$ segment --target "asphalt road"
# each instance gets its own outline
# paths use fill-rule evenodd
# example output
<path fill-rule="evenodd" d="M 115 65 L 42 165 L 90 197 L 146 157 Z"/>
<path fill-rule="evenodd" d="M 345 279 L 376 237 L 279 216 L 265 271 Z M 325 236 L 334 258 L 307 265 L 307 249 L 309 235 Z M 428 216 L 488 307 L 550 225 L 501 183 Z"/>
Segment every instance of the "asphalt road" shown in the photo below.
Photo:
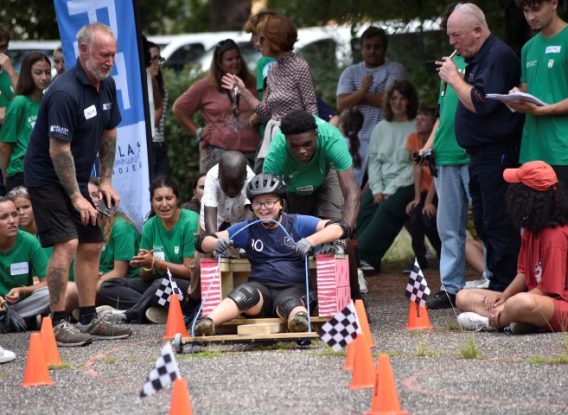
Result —
<path fill-rule="evenodd" d="M 407 331 L 408 303 L 403 293 L 407 277 L 395 274 L 369 277 L 368 308 L 371 320 L 371 329 L 379 351 L 390 355 L 402 407 L 413 414 L 568 414 L 568 364 L 533 363 L 537 359 L 568 355 L 568 335 L 560 334 L 514 335 L 483 333 L 472 336 L 458 330 L 452 310 L 430 311 L 430 319 L 435 328 L 425 332 Z M 310 347 L 300 348 L 293 342 L 273 345 L 243 344 L 200 347 L 177 356 L 182 375 L 188 381 L 194 414 L 300 415 L 309 414 L 362 414 L 370 408 L 372 390 L 349 391 L 350 374 L 341 369 L 345 358 L 343 354 L 334 354 L 323 344 L 315 342 Z M 142 399 L 138 398 L 138 393 L 163 344 L 164 325 L 134 325 L 134 335 L 127 340 L 96 342 L 85 348 L 60 348 L 60 355 L 68 367 L 50 371 L 55 385 L 27 388 L 21 387 L 29 338 L 29 334 L 0 335 L 0 344 L 18 354 L 16 361 L 0 365 L 1 414 L 168 414 L 171 390 Z M 476 359 L 463 359 L 459 349 L 473 339 L 482 356 Z"/>

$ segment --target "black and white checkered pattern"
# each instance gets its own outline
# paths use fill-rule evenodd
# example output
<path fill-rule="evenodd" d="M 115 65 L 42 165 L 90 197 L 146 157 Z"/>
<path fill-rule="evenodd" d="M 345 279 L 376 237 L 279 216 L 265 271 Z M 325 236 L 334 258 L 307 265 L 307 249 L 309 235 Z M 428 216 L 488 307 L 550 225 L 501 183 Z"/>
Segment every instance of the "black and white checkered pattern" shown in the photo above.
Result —
<path fill-rule="evenodd" d="M 169 342 L 162 348 L 160 357 L 156 360 L 155 367 L 150 373 L 140 392 L 140 397 L 145 397 L 155 393 L 162 389 L 168 385 L 173 383 L 174 380 L 180 377 L 179 369 L 175 359 L 171 344 Z"/>
<path fill-rule="evenodd" d="M 430 290 L 427 285 L 427 282 L 422 272 L 418 263 L 416 258 L 412 267 L 411 272 L 409 277 L 409 281 L 406 288 L 406 296 L 410 298 L 410 301 L 415 302 L 420 306 L 425 306 L 426 300 L 430 294 Z"/>
<path fill-rule="evenodd" d="M 171 277 L 168 269 L 168 274 L 170 278 L 163 278 L 160 285 L 156 291 L 155 295 L 159 298 L 158 303 L 163 306 L 170 301 L 170 296 L 172 293 L 176 294 L 181 302 L 184 298 L 183 294 L 179 288 L 176 283 Z"/>
<path fill-rule="evenodd" d="M 361 329 L 353 301 L 351 301 L 347 306 L 336 314 L 317 331 L 322 341 L 326 342 L 335 352 L 339 351 L 350 343 L 356 338 L 358 333 L 361 333 Z"/>

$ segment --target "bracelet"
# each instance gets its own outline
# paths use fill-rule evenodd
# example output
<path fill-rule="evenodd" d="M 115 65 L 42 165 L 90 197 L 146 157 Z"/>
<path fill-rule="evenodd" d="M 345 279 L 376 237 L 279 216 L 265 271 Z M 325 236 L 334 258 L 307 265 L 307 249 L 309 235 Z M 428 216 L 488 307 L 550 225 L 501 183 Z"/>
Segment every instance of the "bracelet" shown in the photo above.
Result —
<path fill-rule="evenodd" d="M 142 268 L 142 270 L 148 272 L 152 272 L 154 269 L 154 264 L 156 259 L 153 255 L 151 266 L 147 268 L 146 267 Z"/>

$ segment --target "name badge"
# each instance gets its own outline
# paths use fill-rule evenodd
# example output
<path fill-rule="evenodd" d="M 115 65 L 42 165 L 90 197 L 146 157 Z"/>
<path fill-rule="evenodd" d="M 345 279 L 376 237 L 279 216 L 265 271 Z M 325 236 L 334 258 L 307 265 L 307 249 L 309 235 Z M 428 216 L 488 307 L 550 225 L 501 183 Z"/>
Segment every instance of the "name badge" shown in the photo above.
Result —
<path fill-rule="evenodd" d="M 314 190 L 314 186 L 312 185 L 306 185 L 304 186 L 298 187 L 295 189 L 299 192 L 312 192 Z"/>
<path fill-rule="evenodd" d="M 23 275 L 28 274 L 29 270 L 29 266 L 28 262 L 23 262 L 19 263 L 14 263 L 10 265 L 10 269 L 11 275 L 15 276 L 16 275 Z"/>
<path fill-rule="evenodd" d="M 154 256 L 159 259 L 163 261 L 165 261 L 165 255 L 163 251 L 154 251 Z"/>
<path fill-rule="evenodd" d="M 97 111 L 95 106 L 93 105 L 90 106 L 84 109 L 84 115 L 87 120 L 92 118 L 96 116 L 97 115 Z"/>
<path fill-rule="evenodd" d="M 559 45 L 557 46 L 550 46 L 546 47 L 545 52 L 545 54 L 557 54 L 561 52 L 561 46 Z"/>

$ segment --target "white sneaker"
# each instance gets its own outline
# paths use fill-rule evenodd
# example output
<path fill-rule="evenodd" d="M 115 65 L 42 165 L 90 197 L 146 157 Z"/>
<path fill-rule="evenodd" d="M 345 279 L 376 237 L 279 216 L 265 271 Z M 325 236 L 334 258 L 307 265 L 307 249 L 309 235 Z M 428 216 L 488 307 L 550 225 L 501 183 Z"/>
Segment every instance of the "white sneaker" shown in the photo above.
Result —
<path fill-rule="evenodd" d="M 362 259 L 360 261 L 360 265 L 361 265 L 360 269 L 364 271 L 370 271 L 374 270 L 374 267 L 366 261 Z"/>
<path fill-rule="evenodd" d="M 365 294 L 369 293 L 368 292 L 368 288 L 362 269 L 359 268 L 357 271 L 358 275 L 358 281 L 360 293 Z"/>
<path fill-rule="evenodd" d="M 464 330 L 482 332 L 480 331 L 493 332 L 497 331 L 497 329 L 489 325 L 489 321 L 488 317 L 485 317 L 473 312 L 465 312 L 460 314 L 457 318 L 458 322 Z"/>
<path fill-rule="evenodd" d="M 11 361 L 15 359 L 16 358 L 16 354 L 15 353 L 0 346 L 0 363 L 6 363 Z"/>
<path fill-rule="evenodd" d="M 126 315 L 124 310 L 119 310 L 107 305 L 103 305 L 96 308 L 98 319 L 105 322 L 115 324 L 122 324 L 127 322 Z"/>
<path fill-rule="evenodd" d="M 478 280 L 467 281 L 465 284 L 464 288 L 468 289 L 469 288 L 488 288 L 490 283 L 490 280 L 486 278 L 476 279 Z"/>

